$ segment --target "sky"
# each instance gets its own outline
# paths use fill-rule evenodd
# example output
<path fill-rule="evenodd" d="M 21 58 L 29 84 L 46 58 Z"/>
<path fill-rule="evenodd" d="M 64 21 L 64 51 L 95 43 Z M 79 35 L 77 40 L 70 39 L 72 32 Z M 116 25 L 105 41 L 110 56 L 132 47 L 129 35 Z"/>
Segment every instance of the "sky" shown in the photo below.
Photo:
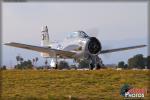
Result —
<path fill-rule="evenodd" d="M 35 45 L 40 45 L 41 39 L 41 28 L 43 25 L 47 25 L 49 30 L 50 41 L 62 41 L 67 37 L 68 33 L 80 30 L 87 32 L 90 36 L 96 36 L 101 42 L 103 49 L 110 49 L 114 48 L 131 46 L 136 45 L 143 44 L 147 44 L 148 28 L 147 30 L 148 25 L 147 10 L 148 4 L 145 2 L 43 2 L 35 3 L 2 3 L 2 10 L 2 39 L 3 43 L 10 42 L 15 42 L 28 44 Z M 45 59 L 41 57 L 39 52 L 32 51 L 5 46 L 3 44 L 2 51 L 2 65 L 12 66 L 16 64 L 16 55 L 20 55 L 26 59 L 31 59 L 37 57 L 39 57 L 38 65 L 43 65 Z M 142 54 L 147 57 L 147 47 L 145 48 L 137 49 L 126 51 L 111 53 L 99 56 L 102 58 L 104 64 L 116 64 L 120 61 L 124 61 L 127 62 L 127 59 L 137 54 Z"/>

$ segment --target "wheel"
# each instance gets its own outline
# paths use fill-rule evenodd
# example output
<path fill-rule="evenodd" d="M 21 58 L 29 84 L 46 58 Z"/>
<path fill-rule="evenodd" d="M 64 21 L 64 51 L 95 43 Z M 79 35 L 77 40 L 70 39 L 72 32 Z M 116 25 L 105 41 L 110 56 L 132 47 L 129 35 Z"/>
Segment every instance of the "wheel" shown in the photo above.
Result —
<path fill-rule="evenodd" d="M 101 68 L 101 65 L 99 64 L 97 64 L 96 68 L 97 70 Z"/>
<path fill-rule="evenodd" d="M 90 66 L 90 70 L 93 70 L 94 66 L 95 65 L 91 63 Z"/>
<path fill-rule="evenodd" d="M 58 64 L 56 64 L 55 69 L 58 69 Z"/>

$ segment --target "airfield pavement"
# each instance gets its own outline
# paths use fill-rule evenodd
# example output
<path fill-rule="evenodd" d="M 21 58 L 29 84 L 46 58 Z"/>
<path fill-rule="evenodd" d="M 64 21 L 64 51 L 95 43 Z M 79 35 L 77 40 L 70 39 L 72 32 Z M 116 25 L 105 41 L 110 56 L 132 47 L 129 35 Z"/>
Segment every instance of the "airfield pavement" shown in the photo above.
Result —
<path fill-rule="evenodd" d="M 2 85 L 1 98 L 3 100 L 99 100 L 103 99 L 108 100 L 119 100 L 124 99 L 124 97 L 120 95 L 120 90 L 122 86 L 126 83 L 136 88 L 145 88 L 149 91 L 145 95 L 144 99 L 148 99 L 150 100 L 150 96 L 149 92 L 150 88 L 150 70 L 121 70 L 103 69 L 101 70 L 88 70 L 84 71 L 74 70 L 43 70 L 7 70 L 1 71 L 1 87 Z"/>

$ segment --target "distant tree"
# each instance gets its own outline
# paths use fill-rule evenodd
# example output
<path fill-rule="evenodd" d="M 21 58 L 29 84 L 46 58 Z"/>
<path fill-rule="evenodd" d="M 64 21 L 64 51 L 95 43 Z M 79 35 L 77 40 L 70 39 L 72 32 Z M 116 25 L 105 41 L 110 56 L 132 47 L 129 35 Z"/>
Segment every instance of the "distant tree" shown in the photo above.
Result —
<path fill-rule="evenodd" d="M 20 64 L 25 60 L 21 57 L 21 56 L 17 55 L 19 56 L 16 56 L 17 64 L 21 63 Z"/>
<path fill-rule="evenodd" d="M 58 69 L 68 69 L 69 68 L 69 64 L 65 61 L 60 61 L 58 65 Z"/>
<path fill-rule="evenodd" d="M 32 59 L 32 63 L 34 68 L 36 68 L 38 59 L 38 57 L 36 57 Z"/>
<path fill-rule="evenodd" d="M 39 70 L 43 69 L 43 66 L 41 66 L 36 68 Z"/>
<path fill-rule="evenodd" d="M 128 60 L 128 64 L 129 68 L 135 68 L 136 64 L 135 60 L 133 58 L 129 58 Z"/>
<path fill-rule="evenodd" d="M 48 62 L 46 58 L 45 63 L 45 69 L 49 68 L 48 67 Z"/>
<path fill-rule="evenodd" d="M 124 67 L 126 70 L 128 68 L 128 64 L 125 64 Z"/>
<path fill-rule="evenodd" d="M 21 57 L 20 58 L 20 63 L 22 63 L 24 59 Z"/>
<path fill-rule="evenodd" d="M 6 70 L 7 69 L 5 65 L 1 67 L 0 66 L 0 70 Z"/>
<path fill-rule="evenodd" d="M 150 56 L 148 56 L 147 59 L 147 68 L 150 69 Z"/>
<path fill-rule="evenodd" d="M 85 59 L 84 59 L 80 61 L 79 62 L 79 68 L 89 68 L 89 61 Z"/>
<path fill-rule="evenodd" d="M 125 65 L 124 61 L 120 61 L 118 64 L 119 69 L 120 68 L 124 68 Z"/>
<path fill-rule="evenodd" d="M 35 58 L 32 59 L 33 67 L 35 63 Z"/>
<path fill-rule="evenodd" d="M 134 57 L 136 61 L 137 65 L 137 69 L 138 68 L 142 69 L 145 68 L 144 58 L 142 54 L 138 54 L 140 55 L 137 55 Z"/>
<path fill-rule="evenodd" d="M 142 54 L 137 54 L 139 55 L 136 55 L 132 58 L 128 59 L 128 64 L 130 68 L 139 68 L 140 69 L 145 68 L 145 63 L 144 58 Z"/>
<path fill-rule="evenodd" d="M 126 65 L 124 61 L 120 61 L 118 64 L 118 68 L 120 68 L 127 69 L 128 67 L 127 63 Z"/>
<path fill-rule="evenodd" d="M 20 58 L 19 54 L 17 57 L 16 55 L 17 64 L 19 64 Z"/>
<path fill-rule="evenodd" d="M 23 69 L 32 69 L 33 68 L 32 61 L 30 60 L 26 61 L 25 60 L 23 64 L 22 62 L 22 66 L 25 68 Z"/>
<path fill-rule="evenodd" d="M 38 57 L 35 58 L 37 63 L 38 60 Z"/>
<path fill-rule="evenodd" d="M 32 61 L 30 60 L 26 61 L 24 61 L 20 64 L 17 64 L 15 67 L 15 69 L 32 69 L 33 68 Z"/>
<path fill-rule="evenodd" d="M 38 57 L 36 57 L 35 60 L 36 64 L 37 64 L 38 60 Z M 36 65 L 36 66 L 37 66 L 37 65 Z"/>

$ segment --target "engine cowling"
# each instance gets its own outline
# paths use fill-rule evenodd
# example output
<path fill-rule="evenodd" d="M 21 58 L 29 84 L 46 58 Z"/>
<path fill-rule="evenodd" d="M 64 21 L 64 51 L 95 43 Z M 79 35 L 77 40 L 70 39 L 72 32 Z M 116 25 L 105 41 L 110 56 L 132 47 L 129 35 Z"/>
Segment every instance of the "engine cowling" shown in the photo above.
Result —
<path fill-rule="evenodd" d="M 102 49 L 100 41 L 95 37 L 91 37 L 90 36 L 89 41 L 87 45 L 87 48 L 90 54 L 96 54 L 100 53 L 101 49 Z"/>

